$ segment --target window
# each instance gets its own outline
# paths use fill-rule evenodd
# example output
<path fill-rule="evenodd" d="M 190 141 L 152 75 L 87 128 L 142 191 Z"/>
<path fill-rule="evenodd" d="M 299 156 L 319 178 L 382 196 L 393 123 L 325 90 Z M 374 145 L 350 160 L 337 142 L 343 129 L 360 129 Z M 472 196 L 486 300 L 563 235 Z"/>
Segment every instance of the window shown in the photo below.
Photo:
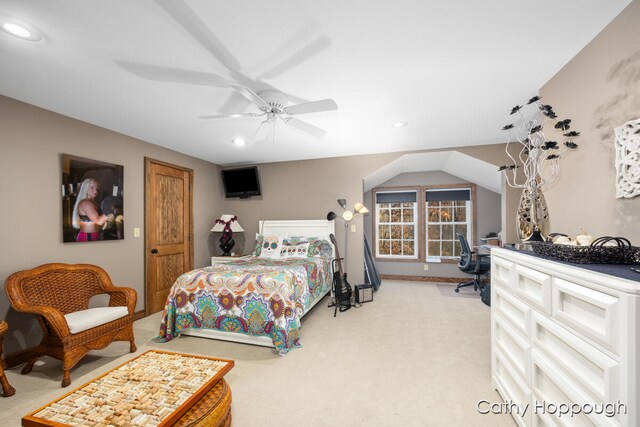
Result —
<path fill-rule="evenodd" d="M 461 233 L 465 235 L 468 241 L 474 241 L 471 237 L 471 189 L 434 189 L 426 191 L 426 238 L 427 260 L 434 258 L 454 258 L 460 255 L 461 249 L 457 234 Z"/>
<path fill-rule="evenodd" d="M 376 257 L 418 259 L 417 236 L 417 191 L 402 191 L 400 192 L 377 192 L 375 196 L 376 200 Z"/>

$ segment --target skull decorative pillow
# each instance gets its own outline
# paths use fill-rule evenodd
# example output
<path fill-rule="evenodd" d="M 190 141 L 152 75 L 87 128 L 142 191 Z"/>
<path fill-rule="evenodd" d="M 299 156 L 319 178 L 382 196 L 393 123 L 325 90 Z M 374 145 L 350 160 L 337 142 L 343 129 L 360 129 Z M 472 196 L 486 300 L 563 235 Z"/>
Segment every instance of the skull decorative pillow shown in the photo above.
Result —
<path fill-rule="evenodd" d="M 283 245 L 280 252 L 280 256 L 282 259 L 297 258 L 307 258 L 308 253 L 309 249 L 309 243 L 302 243 L 294 245 Z"/>
<path fill-rule="evenodd" d="M 280 258 L 280 252 L 282 245 L 283 240 L 283 236 L 271 235 L 265 235 L 262 244 L 261 251 L 259 257 L 269 259 Z"/>

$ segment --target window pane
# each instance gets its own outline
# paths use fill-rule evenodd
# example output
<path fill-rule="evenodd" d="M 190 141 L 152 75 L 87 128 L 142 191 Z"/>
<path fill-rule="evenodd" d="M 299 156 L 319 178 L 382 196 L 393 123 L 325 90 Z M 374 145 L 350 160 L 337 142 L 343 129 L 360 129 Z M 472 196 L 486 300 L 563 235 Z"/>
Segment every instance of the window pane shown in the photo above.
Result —
<path fill-rule="evenodd" d="M 428 239 L 431 240 L 439 240 L 441 237 L 441 229 L 440 231 L 441 226 L 439 225 L 429 225 L 428 228 Z"/>
<path fill-rule="evenodd" d="M 453 202 L 451 201 L 442 201 L 441 204 L 441 206 L 445 207 L 449 207 L 453 206 Z"/>
<path fill-rule="evenodd" d="M 454 216 L 455 214 L 454 220 L 457 222 L 466 222 L 466 207 L 456 207 L 454 211 Z"/>
<path fill-rule="evenodd" d="M 378 253 L 381 255 L 389 255 L 390 253 L 390 241 L 388 240 L 379 240 L 379 248 Z"/>
<path fill-rule="evenodd" d="M 459 200 L 455 202 L 455 206 L 459 206 L 466 207 L 466 201 L 464 200 Z"/>
<path fill-rule="evenodd" d="M 453 242 L 451 241 L 443 241 L 442 244 L 442 256 L 453 256 Z"/>
<path fill-rule="evenodd" d="M 380 225 L 378 228 L 378 238 L 381 239 L 389 239 L 390 237 L 390 226 L 388 225 Z"/>
<path fill-rule="evenodd" d="M 403 228 L 403 238 L 406 239 L 412 239 L 415 237 L 414 232 L 414 226 L 412 225 L 404 225 Z"/>
<path fill-rule="evenodd" d="M 401 208 L 402 204 L 403 203 L 392 203 L 391 206 L 391 208 Z"/>
<path fill-rule="evenodd" d="M 439 208 L 429 208 L 428 211 L 428 221 L 431 222 L 439 222 L 440 220 L 440 212 Z"/>
<path fill-rule="evenodd" d="M 428 244 L 428 255 L 431 256 L 440 256 L 440 242 L 438 241 L 429 241 Z"/>
<path fill-rule="evenodd" d="M 415 220 L 413 219 L 414 215 L 413 209 L 403 209 L 402 215 L 403 217 L 403 222 L 412 222 Z"/>
<path fill-rule="evenodd" d="M 436 207 L 440 206 L 440 202 L 438 201 L 428 201 L 427 204 L 429 207 Z"/>
<path fill-rule="evenodd" d="M 452 208 L 448 207 L 449 208 L 442 208 L 441 213 L 441 221 L 444 222 L 449 222 L 453 221 L 453 215 Z"/>
<path fill-rule="evenodd" d="M 379 222 L 389 222 L 390 218 L 390 213 L 389 209 L 381 209 L 379 215 Z"/>
<path fill-rule="evenodd" d="M 454 256 L 460 256 L 461 252 L 461 248 L 460 243 L 461 242 L 458 241 L 454 242 Z"/>
<path fill-rule="evenodd" d="M 402 210 L 400 209 L 392 209 L 391 212 L 391 222 L 401 222 L 401 214 Z"/>
<path fill-rule="evenodd" d="M 400 225 L 391 225 L 391 238 L 394 239 L 402 239 L 402 226 Z"/>
<path fill-rule="evenodd" d="M 414 241 L 412 240 L 405 240 L 404 243 L 403 247 L 403 251 L 404 255 L 414 255 L 415 251 L 414 245 Z"/>
<path fill-rule="evenodd" d="M 390 204 L 388 203 L 379 203 L 378 206 L 382 209 L 388 209 L 390 206 Z"/>
<path fill-rule="evenodd" d="M 455 234 L 460 233 L 466 236 L 467 236 L 467 225 L 465 224 L 456 224 L 455 227 Z M 456 237 L 457 239 L 457 234 Z"/>
<path fill-rule="evenodd" d="M 412 209 L 414 205 L 414 203 L 412 202 L 406 202 L 401 205 L 405 208 L 410 208 Z"/>
<path fill-rule="evenodd" d="M 402 255 L 402 242 L 400 241 L 392 240 L 391 243 L 391 254 L 394 255 Z"/>
<path fill-rule="evenodd" d="M 446 225 L 442 225 L 442 233 L 441 238 L 444 240 L 453 240 L 455 236 L 454 237 L 453 229 L 453 225 L 449 224 L 444 224 Z"/>

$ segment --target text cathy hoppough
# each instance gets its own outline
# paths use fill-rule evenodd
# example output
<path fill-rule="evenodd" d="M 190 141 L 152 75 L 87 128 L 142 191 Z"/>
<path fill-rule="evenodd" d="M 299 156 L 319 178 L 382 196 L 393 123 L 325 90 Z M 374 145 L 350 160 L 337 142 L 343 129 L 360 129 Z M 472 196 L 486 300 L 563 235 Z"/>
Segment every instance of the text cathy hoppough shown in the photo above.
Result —
<path fill-rule="evenodd" d="M 523 417 L 531 410 L 535 414 L 547 414 L 559 417 L 573 417 L 580 414 L 588 414 L 602 415 L 606 417 L 613 417 L 619 414 L 627 414 L 627 405 L 619 401 L 606 403 L 552 403 L 545 401 L 522 404 L 510 400 L 502 402 L 491 402 L 487 400 L 479 400 L 476 406 L 478 412 L 482 414 L 506 414 Z"/>

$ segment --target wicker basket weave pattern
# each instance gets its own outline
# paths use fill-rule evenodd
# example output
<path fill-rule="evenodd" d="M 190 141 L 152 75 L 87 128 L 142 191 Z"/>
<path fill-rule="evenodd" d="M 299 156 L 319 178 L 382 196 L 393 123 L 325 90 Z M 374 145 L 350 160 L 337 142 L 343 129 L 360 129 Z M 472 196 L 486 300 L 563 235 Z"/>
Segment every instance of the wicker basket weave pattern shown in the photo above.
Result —
<path fill-rule="evenodd" d="M 640 248 L 632 246 L 575 246 L 559 244 L 555 244 L 548 242 L 531 242 L 531 247 L 535 253 L 546 258 L 581 264 L 640 264 Z"/>
<path fill-rule="evenodd" d="M 114 341 L 129 341 L 131 353 L 136 350 L 133 328 L 133 318 L 137 297 L 136 291 L 130 288 L 114 286 L 108 274 L 98 266 L 86 264 L 71 264 L 53 263 L 17 272 L 8 277 L 5 283 L 5 288 L 11 304 L 16 311 L 35 314 L 45 334 L 34 355 L 23 369 L 22 374 L 29 373 L 38 357 L 46 355 L 62 360 L 64 373 L 62 383 L 63 387 L 70 384 L 70 371 L 85 354 L 91 350 L 104 348 Z M 109 306 L 126 306 L 129 315 L 75 334 L 70 333 L 64 314 L 87 309 L 91 296 L 107 293 L 110 297 Z"/>

